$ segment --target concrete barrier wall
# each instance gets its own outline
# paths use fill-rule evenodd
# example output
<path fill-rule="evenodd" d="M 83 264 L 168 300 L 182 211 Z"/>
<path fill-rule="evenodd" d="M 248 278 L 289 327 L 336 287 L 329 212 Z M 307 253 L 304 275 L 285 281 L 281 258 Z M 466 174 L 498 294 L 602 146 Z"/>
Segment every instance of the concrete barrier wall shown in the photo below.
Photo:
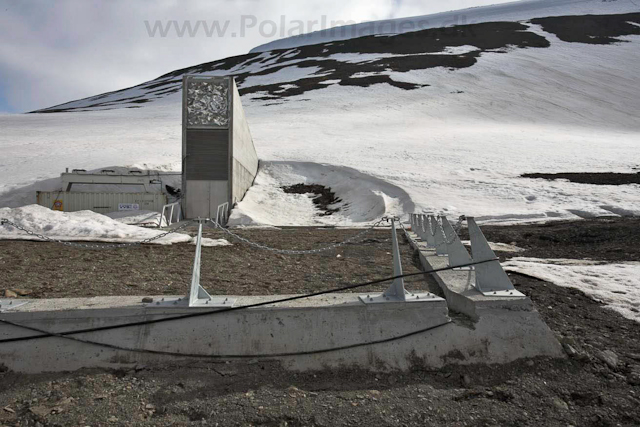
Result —
<path fill-rule="evenodd" d="M 258 158 L 244 111 L 241 100 L 235 80 L 232 79 L 232 104 L 233 108 L 232 113 L 232 183 L 230 205 L 237 201 L 241 201 L 247 191 L 252 185 L 258 170 Z"/>
<path fill-rule="evenodd" d="M 556 347 L 548 347 L 545 331 L 540 329 L 537 313 L 529 311 L 487 310 L 474 324 L 450 322 L 445 300 L 424 302 L 365 304 L 359 301 L 356 294 L 336 294 L 295 301 L 288 303 L 178 320 L 74 335 L 82 339 L 133 349 L 175 353 L 170 355 L 112 349 L 56 337 L 0 344 L 0 363 L 13 371 L 26 372 L 66 371 L 87 367 L 125 367 L 137 364 L 157 365 L 198 360 L 220 362 L 220 355 L 242 356 L 251 360 L 277 360 L 288 370 L 318 370 L 326 368 L 362 368 L 377 371 L 423 367 L 437 368 L 449 364 L 506 363 L 520 358 L 540 356 L 557 356 Z M 98 297 L 81 299 L 35 300 L 25 305 L 0 313 L 1 319 L 57 333 L 167 317 L 206 310 L 198 308 L 144 306 L 137 297 Z M 0 323 L 0 339 L 34 336 L 39 333 Z M 276 296 L 238 297 L 236 306 L 274 300 Z M 407 334 L 401 339 L 358 346 Z M 284 353 L 299 353 L 318 352 L 310 354 L 269 356 Z M 323 350 L 352 345 L 356 347 L 331 351 Z"/>

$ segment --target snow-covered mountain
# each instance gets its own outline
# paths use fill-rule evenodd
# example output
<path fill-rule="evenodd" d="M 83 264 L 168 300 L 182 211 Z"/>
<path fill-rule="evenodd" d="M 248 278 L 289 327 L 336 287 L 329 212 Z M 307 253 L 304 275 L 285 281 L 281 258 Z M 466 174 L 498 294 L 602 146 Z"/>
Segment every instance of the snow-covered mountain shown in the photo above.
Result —
<path fill-rule="evenodd" d="M 328 42 L 369 35 L 382 34 L 396 34 L 431 28 L 438 28 L 487 22 L 506 21 L 511 22 L 543 17 L 592 14 L 593 15 L 637 12 L 640 3 L 636 0 L 524 0 L 482 7 L 476 7 L 408 18 L 402 18 L 374 21 L 329 28 L 330 23 L 324 23 L 321 30 L 308 33 L 297 36 L 276 40 L 256 47 L 250 52 L 260 52 Z"/>
<path fill-rule="evenodd" d="M 279 42 L 287 48 L 252 53 L 178 70 L 134 87 L 63 104 L 24 115 L 1 115 L 0 207 L 33 203 L 35 189 L 55 189 L 60 184 L 55 177 L 66 167 L 97 169 L 113 166 L 136 166 L 146 169 L 179 170 L 181 145 L 181 79 L 184 74 L 236 75 L 262 167 L 256 183 L 231 216 L 238 223 L 351 225 L 371 221 L 381 214 L 428 210 L 453 215 L 474 215 L 481 220 L 501 222 L 609 214 L 640 214 L 638 186 L 601 186 L 519 178 L 526 172 L 629 172 L 640 166 L 640 92 L 636 74 L 640 61 L 640 8 L 629 0 L 605 1 L 554 1 L 520 2 L 473 10 L 475 23 L 389 35 L 374 35 L 309 45 L 289 38 Z M 330 186 L 342 200 L 340 213 L 318 217 L 308 196 L 283 193 L 282 186 L 304 182 Z"/>

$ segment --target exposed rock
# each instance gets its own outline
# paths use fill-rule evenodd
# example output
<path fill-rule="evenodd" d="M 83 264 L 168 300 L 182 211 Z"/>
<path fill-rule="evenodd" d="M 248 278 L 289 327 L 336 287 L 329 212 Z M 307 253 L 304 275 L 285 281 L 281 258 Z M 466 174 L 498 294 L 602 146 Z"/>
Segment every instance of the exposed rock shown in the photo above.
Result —
<path fill-rule="evenodd" d="M 568 405 L 565 401 L 558 397 L 554 397 L 552 400 L 553 405 L 558 409 L 561 410 L 565 411 L 569 409 L 568 406 Z"/>
<path fill-rule="evenodd" d="M 628 375 L 626 379 L 629 384 L 632 385 L 640 385 L 640 366 L 635 366 Z"/>
<path fill-rule="evenodd" d="M 568 356 L 574 358 L 578 356 L 578 353 L 576 349 L 572 346 L 569 344 L 565 343 L 562 345 L 565 352 Z"/>
<path fill-rule="evenodd" d="M 143 299 L 142 297 L 142 302 L 145 303 L 152 303 L 154 301 L 152 297 L 144 297 Z"/>
<path fill-rule="evenodd" d="M 597 355 L 598 358 L 607 364 L 611 369 L 615 369 L 617 367 L 619 359 L 617 355 L 617 354 L 610 350 L 606 350 L 599 352 Z"/>
<path fill-rule="evenodd" d="M 6 289 L 4 292 L 4 296 L 7 298 L 17 298 L 17 293 L 9 289 Z"/>
<path fill-rule="evenodd" d="M 13 293 L 14 291 L 17 295 L 24 296 L 32 295 L 33 291 L 24 289 L 13 289 Z"/>
<path fill-rule="evenodd" d="M 35 415 L 39 417 L 44 417 L 50 414 L 50 409 L 43 405 L 39 405 L 37 406 L 33 406 L 29 408 L 29 411 Z"/>

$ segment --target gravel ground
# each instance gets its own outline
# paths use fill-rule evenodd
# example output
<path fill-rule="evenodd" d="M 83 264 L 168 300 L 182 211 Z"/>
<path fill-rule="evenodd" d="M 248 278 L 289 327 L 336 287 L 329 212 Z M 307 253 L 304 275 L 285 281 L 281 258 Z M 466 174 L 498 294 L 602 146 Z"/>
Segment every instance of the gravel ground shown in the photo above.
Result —
<path fill-rule="evenodd" d="M 118 295 L 178 295 L 186 293 L 190 284 L 195 246 L 187 244 L 175 244 L 170 246 L 150 245 L 118 250 L 87 250 L 44 242 L 16 241 L 0 241 L 0 290 L 25 291 L 29 298 L 47 298 Z M 202 247 L 201 285 L 213 295 L 260 295 L 306 293 L 392 276 L 391 234 L 389 228 L 373 230 L 355 241 L 335 250 L 309 255 L 282 255 L 254 248 L 230 239 L 234 246 Z M 287 228 L 283 229 L 254 229 L 235 231 L 247 239 L 278 248 L 289 249 L 313 249 L 340 242 L 357 234 L 363 230 L 319 228 Z M 411 247 L 400 237 L 404 273 L 418 272 L 417 267 L 413 265 Z M 414 290 L 424 290 L 428 284 L 421 278 L 407 278 L 407 286 Z M 229 237 L 217 230 L 205 228 L 202 236 L 213 238 Z M 383 290 L 384 285 L 359 290 Z M 198 234 L 196 227 L 186 229 L 192 235 Z"/>
<path fill-rule="evenodd" d="M 282 370 L 276 363 L 249 362 L 227 363 L 194 362 L 192 366 L 151 369 L 141 366 L 129 371 L 86 371 L 64 374 L 21 375 L 9 372 L 0 373 L 0 425 L 147 425 L 151 426 L 184 425 L 321 426 L 356 425 L 401 426 L 635 426 L 640 425 L 640 334 L 638 324 L 609 310 L 577 290 L 558 286 L 514 273 L 512 279 L 519 290 L 530 296 L 543 318 L 563 344 L 569 356 L 563 360 L 540 358 L 503 365 L 450 366 L 432 371 L 418 367 L 407 373 L 372 373 L 354 370 L 293 373 Z M 638 260 L 637 248 L 611 252 L 612 240 L 625 249 L 637 243 L 640 232 L 638 219 L 601 219 L 588 221 L 505 227 L 482 227 L 489 240 L 516 244 L 527 249 L 521 256 L 590 257 L 595 259 Z M 317 257 L 327 269 L 315 271 L 301 257 L 299 269 L 291 260 L 278 262 L 278 256 L 268 255 L 276 265 L 267 267 L 277 277 L 298 279 L 284 284 L 287 293 L 310 291 L 304 275 L 309 274 L 314 285 L 331 283 L 320 278 L 326 272 L 345 274 L 334 279 L 344 284 L 352 280 L 351 272 L 361 278 L 390 273 L 390 257 L 387 253 L 389 233 L 381 231 L 367 237 L 374 240 L 359 248 L 351 244 L 342 252 L 344 260 L 328 254 Z M 2 241 L 2 279 L 10 264 L 22 254 L 30 259 L 14 267 L 24 270 L 22 278 L 30 282 L 28 270 L 43 260 L 54 269 L 56 261 L 67 268 L 76 264 L 92 265 L 92 253 L 60 253 L 60 248 L 45 244 Z M 283 245 L 300 241 L 309 247 L 355 232 L 351 230 L 289 229 L 245 231 L 267 243 Z M 259 284 L 249 289 L 251 277 L 261 275 L 256 253 L 251 253 L 252 268 L 236 269 L 234 282 L 247 284 L 246 293 L 266 292 Z M 149 257 L 148 267 L 177 252 L 177 248 L 140 248 L 139 260 Z M 231 248 L 206 248 L 207 253 L 228 262 L 242 254 L 221 255 Z M 64 282 L 57 281 L 53 289 L 42 288 L 40 296 L 62 295 Z M 413 269 L 407 245 L 403 245 L 406 271 Z M 374 272 L 373 264 L 377 255 L 389 266 Z M 584 228 L 590 232 L 583 242 L 573 242 Z M 87 285 L 88 292 L 111 291 L 110 285 L 94 289 Z M 135 261 L 121 255 L 113 255 L 125 265 Z M 185 259 L 194 247 L 184 246 Z M 104 258 L 102 264 L 110 264 L 115 260 Z M 123 278 L 132 273 L 123 267 Z M 163 261 L 176 269 L 178 263 Z"/>

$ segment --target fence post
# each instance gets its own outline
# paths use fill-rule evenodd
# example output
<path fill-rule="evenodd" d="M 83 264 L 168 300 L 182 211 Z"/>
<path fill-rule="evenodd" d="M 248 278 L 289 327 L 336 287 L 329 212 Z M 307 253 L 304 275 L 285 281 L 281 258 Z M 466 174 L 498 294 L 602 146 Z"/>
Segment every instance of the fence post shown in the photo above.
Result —
<path fill-rule="evenodd" d="M 210 294 L 200 285 L 201 257 L 202 236 L 203 224 L 206 220 L 198 219 L 199 227 L 196 242 L 196 249 L 193 268 L 191 285 L 189 295 L 189 307 L 197 306 L 216 307 L 232 307 L 236 300 L 223 297 L 212 298 Z"/>

